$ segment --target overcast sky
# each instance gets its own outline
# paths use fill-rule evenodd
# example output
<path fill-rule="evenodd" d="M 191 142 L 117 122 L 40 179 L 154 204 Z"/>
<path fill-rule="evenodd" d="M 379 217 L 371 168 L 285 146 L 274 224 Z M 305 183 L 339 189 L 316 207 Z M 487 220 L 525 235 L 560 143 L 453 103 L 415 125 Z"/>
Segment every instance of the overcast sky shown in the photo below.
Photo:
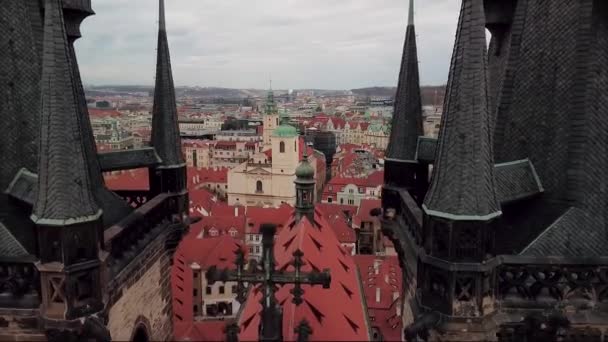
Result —
<path fill-rule="evenodd" d="M 270 75 L 275 89 L 298 88 L 346 89 L 371 86 L 396 86 L 407 18 L 408 0 L 166 0 L 166 16 L 175 85 L 231 87 L 229 88 L 267 88 Z M 155 70 L 158 0 L 100 0 L 92 2 L 96 15 L 85 20 L 82 26 L 83 38 L 77 42 L 77 51 L 85 84 L 153 84 Z M 415 17 L 422 83 L 428 85 L 445 83 L 447 77 L 460 3 L 455 0 L 417 0 L 415 10 Z"/>

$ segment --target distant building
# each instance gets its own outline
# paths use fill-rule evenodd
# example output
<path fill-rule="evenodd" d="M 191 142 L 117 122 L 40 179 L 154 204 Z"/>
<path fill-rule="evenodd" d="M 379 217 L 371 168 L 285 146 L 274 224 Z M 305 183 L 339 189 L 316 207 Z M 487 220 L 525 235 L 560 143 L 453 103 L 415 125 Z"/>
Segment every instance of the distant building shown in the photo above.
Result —
<path fill-rule="evenodd" d="M 322 200 L 325 203 L 333 203 L 360 206 L 361 200 L 369 198 L 379 198 L 380 196 L 383 182 L 384 172 L 382 171 L 375 171 L 364 177 L 349 177 L 337 176 L 333 178 L 328 182 L 323 191 Z"/>
<path fill-rule="evenodd" d="M 283 124 L 276 125 L 279 121 L 279 116 L 272 92 L 269 90 L 265 111 L 263 131 L 263 152 L 256 153 L 243 163 L 228 172 L 228 202 L 232 205 L 261 206 L 272 206 L 277 207 L 284 203 L 293 205 L 295 201 L 295 189 L 292 185 L 295 178 L 295 170 L 306 151 L 310 161 L 315 166 L 317 190 L 319 193 L 325 180 L 325 156 L 304 145 L 304 140 L 300 138 L 295 127 Z"/>

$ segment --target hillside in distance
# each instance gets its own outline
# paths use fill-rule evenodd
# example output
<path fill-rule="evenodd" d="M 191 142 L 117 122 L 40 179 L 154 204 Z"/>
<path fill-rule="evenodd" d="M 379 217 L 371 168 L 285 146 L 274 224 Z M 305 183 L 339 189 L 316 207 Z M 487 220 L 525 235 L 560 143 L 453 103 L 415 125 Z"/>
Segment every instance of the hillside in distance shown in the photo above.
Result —
<path fill-rule="evenodd" d="M 211 87 L 190 87 L 182 86 L 176 88 L 176 96 L 206 99 L 233 99 L 256 98 L 262 98 L 266 96 L 267 89 L 242 89 Z M 105 85 L 103 86 L 89 86 L 85 87 L 85 91 L 88 97 L 121 96 L 136 96 L 147 97 L 153 94 L 154 86 L 128 85 Z M 316 96 L 355 95 L 359 97 L 394 97 L 396 92 L 396 87 L 371 87 L 348 90 L 308 89 L 296 89 L 295 92 L 308 92 L 312 91 Z M 421 91 L 423 105 L 441 104 L 443 100 L 445 86 L 422 86 Z M 284 94 L 289 91 L 286 89 L 274 89 L 275 94 Z"/>
<path fill-rule="evenodd" d="M 441 85 L 439 86 L 422 86 L 421 89 L 422 105 L 441 105 L 443 101 L 445 89 L 445 85 Z M 370 87 L 366 88 L 352 89 L 353 94 L 357 96 L 364 97 L 394 97 L 396 93 L 396 87 Z"/>

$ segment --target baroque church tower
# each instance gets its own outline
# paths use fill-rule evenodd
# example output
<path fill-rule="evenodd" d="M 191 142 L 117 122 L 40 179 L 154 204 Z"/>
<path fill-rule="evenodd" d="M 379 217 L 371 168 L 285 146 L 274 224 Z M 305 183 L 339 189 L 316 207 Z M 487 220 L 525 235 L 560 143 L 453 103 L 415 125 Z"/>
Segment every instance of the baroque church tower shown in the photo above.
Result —
<path fill-rule="evenodd" d="M 269 149 L 272 145 L 272 135 L 274 131 L 280 124 L 280 116 L 277 105 L 274 98 L 274 94 L 272 89 L 269 89 L 267 95 L 266 102 L 264 106 L 263 134 L 263 149 Z"/>

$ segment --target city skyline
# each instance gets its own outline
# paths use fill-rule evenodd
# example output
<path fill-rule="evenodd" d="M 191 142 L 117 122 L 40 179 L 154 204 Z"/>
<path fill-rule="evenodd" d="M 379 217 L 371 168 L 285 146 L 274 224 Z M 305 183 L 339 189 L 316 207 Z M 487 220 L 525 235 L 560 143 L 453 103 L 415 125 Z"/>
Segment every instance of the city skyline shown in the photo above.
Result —
<path fill-rule="evenodd" d="M 363 0 L 326 2 L 318 1 L 291 1 L 268 0 L 264 6 L 240 0 L 229 2 L 185 1 L 167 3 L 167 28 L 172 51 L 175 51 L 172 61 L 176 85 L 233 88 L 266 88 L 271 77 L 275 89 L 349 89 L 374 86 L 396 86 L 407 18 L 407 0 L 384 0 L 372 2 Z M 96 14 L 85 21 L 82 27 L 83 35 L 88 38 L 77 42 L 76 46 L 84 82 L 93 85 L 153 85 L 154 77 L 157 2 L 148 0 L 109 0 L 94 6 Z M 444 84 L 447 78 L 450 56 L 454 40 L 454 28 L 458 17 L 459 3 L 445 0 L 416 2 L 416 22 L 419 44 L 421 79 L 422 84 L 435 85 Z"/>

